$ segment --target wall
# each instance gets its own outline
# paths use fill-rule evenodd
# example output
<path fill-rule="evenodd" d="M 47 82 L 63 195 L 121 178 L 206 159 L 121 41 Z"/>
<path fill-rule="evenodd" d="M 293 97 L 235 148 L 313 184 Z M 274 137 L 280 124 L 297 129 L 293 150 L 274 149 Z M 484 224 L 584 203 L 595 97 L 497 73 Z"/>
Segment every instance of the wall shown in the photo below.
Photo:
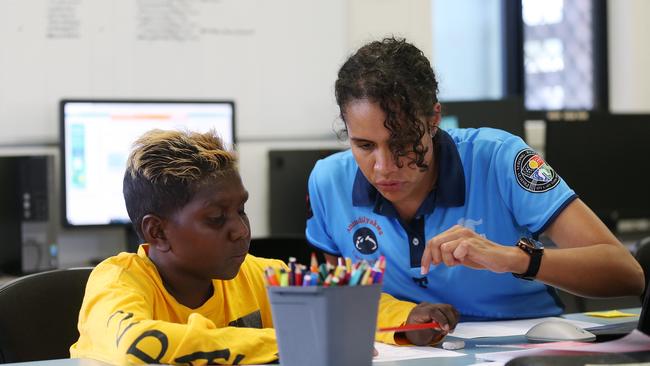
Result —
<path fill-rule="evenodd" d="M 610 108 L 615 113 L 650 113 L 650 24 L 646 18 L 650 12 L 650 2 L 643 0 L 617 0 L 608 2 L 608 36 Z"/>
<path fill-rule="evenodd" d="M 145 1 L 109 2 L 98 0 L 5 0 L 0 3 L 0 127 L 0 151 L 49 149 L 55 153 L 58 142 L 56 101 L 62 97 L 199 98 L 236 99 L 242 177 L 252 197 L 248 208 L 254 237 L 268 235 L 268 149 L 340 147 L 332 132 L 338 113 L 333 96 L 333 86 L 338 68 L 349 54 L 364 42 L 391 34 L 407 37 L 433 59 L 431 21 L 432 8 L 429 0 L 244 0 L 160 1 L 164 4 L 180 6 L 182 17 L 175 23 L 188 26 L 170 31 L 159 23 L 147 26 L 145 15 L 152 11 Z M 649 4 L 643 0 L 619 0 L 609 2 L 612 109 L 650 111 L 650 84 L 648 28 L 641 16 L 649 13 Z M 102 258 L 123 249 L 124 233 L 116 229 L 60 230 L 61 266 L 81 264 L 91 258 Z"/>
<path fill-rule="evenodd" d="M 0 153 L 13 154 L 15 149 L 33 151 L 45 149 L 58 158 L 58 100 L 65 97 L 102 98 L 234 99 L 236 103 L 241 174 L 251 196 L 247 210 L 251 219 L 253 236 L 265 236 L 269 233 L 268 149 L 315 148 L 342 147 L 333 132 L 338 113 L 333 96 L 333 85 L 338 68 L 353 49 L 370 38 L 391 33 L 410 37 L 429 54 L 431 41 L 428 17 L 418 16 L 429 13 L 429 1 L 259 0 L 218 0 L 105 2 L 100 0 L 6 0 L 0 3 L 0 109 Z M 124 230 L 111 228 L 72 230 L 59 228 L 60 266 L 72 266 L 105 257 L 124 249 Z"/>
<path fill-rule="evenodd" d="M 431 58 L 432 50 L 431 4 L 430 0 L 352 0 L 347 2 L 348 31 L 347 36 L 347 52 L 350 53 L 360 46 L 369 41 L 392 35 L 406 38 L 422 50 L 427 57 Z"/>

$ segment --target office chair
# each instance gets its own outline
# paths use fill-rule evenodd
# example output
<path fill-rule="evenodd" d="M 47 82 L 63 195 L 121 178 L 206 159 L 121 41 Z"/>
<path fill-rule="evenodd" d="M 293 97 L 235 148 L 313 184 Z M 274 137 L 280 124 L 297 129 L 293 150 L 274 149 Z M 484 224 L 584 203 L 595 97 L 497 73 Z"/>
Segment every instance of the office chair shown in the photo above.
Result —
<path fill-rule="evenodd" d="M 646 292 L 648 292 L 647 288 L 650 281 L 650 237 L 647 237 L 638 241 L 635 253 L 635 257 L 643 269 L 646 283 Z M 640 297 L 643 302 L 643 300 L 645 293 Z"/>
<path fill-rule="evenodd" d="M 317 249 L 309 245 L 305 237 L 279 236 L 274 237 L 258 238 L 252 238 L 250 246 L 249 253 L 258 257 L 271 258 L 283 260 L 286 263 L 289 257 L 295 257 L 298 263 L 309 265 L 312 252 L 316 252 L 318 256 L 319 262 L 323 261 L 322 256 Z"/>
<path fill-rule="evenodd" d="M 0 287 L 0 363 L 6 363 L 69 358 L 69 347 L 80 337 L 77 329 L 78 315 L 82 302 L 87 281 L 92 268 L 84 267 L 82 268 L 62 269 L 32 274 L 19 278 Z"/>

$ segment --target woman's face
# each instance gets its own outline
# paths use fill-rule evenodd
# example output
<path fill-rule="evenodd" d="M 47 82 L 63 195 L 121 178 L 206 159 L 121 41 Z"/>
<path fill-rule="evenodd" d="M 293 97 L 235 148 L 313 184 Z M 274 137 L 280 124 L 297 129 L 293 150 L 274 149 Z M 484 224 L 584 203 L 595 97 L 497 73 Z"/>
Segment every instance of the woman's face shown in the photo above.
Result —
<path fill-rule="evenodd" d="M 353 155 L 362 172 L 366 178 L 381 194 L 385 198 L 397 205 L 401 203 L 416 200 L 423 200 L 433 187 L 433 145 L 431 136 L 426 132 L 422 138 L 421 143 L 427 150 L 424 161 L 430 167 L 423 172 L 414 164 L 409 165 L 410 159 L 415 153 L 400 158 L 401 169 L 396 163 L 389 145 L 390 131 L 383 125 L 387 115 L 381 108 L 379 104 L 362 98 L 348 104 L 345 110 L 345 121 Z M 431 121 L 432 127 L 437 125 L 438 113 Z M 435 111 L 439 111 L 438 104 Z"/>

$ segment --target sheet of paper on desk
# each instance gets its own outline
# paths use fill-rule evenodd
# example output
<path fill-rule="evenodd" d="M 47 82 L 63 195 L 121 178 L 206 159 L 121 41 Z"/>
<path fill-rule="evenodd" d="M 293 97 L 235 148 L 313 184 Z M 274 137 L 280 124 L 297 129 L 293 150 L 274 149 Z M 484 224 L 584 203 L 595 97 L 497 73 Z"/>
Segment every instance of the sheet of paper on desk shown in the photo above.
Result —
<path fill-rule="evenodd" d="M 629 334 L 622 338 L 607 342 L 595 343 L 571 342 L 564 342 L 546 343 L 538 345 L 537 349 L 541 348 L 555 350 L 589 352 L 600 352 L 615 353 L 631 352 L 650 351 L 650 336 L 643 333 L 638 330 L 634 330 Z"/>
<path fill-rule="evenodd" d="M 629 334 L 622 338 L 607 342 L 597 343 L 573 342 L 557 342 L 519 345 L 528 348 L 522 350 L 476 354 L 477 359 L 492 361 L 506 362 L 514 357 L 553 354 L 564 352 L 576 353 L 583 352 L 624 353 L 631 352 L 650 351 L 650 337 L 636 329 Z"/>
<path fill-rule="evenodd" d="M 485 337 L 491 337 L 510 336 L 523 335 L 533 326 L 543 321 L 550 320 L 557 320 L 566 321 L 582 328 L 587 328 L 602 325 L 597 323 L 573 320 L 556 317 L 548 317 L 544 318 L 540 318 L 516 320 L 497 321 L 477 322 L 462 322 L 457 325 L 455 331 L 450 334 L 456 337 L 467 339 Z"/>
<path fill-rule="evenodd" d="M 377 363 L 402 360 L 422 358 L 445 357 L 453 357 L 464 356 L 465 354 L 461 353 L 428 346 L 424 347 L 414 346 L 395 346 L 376 342 L 375 345 L 379 355 L 373 358 L 373 363 Z"/>

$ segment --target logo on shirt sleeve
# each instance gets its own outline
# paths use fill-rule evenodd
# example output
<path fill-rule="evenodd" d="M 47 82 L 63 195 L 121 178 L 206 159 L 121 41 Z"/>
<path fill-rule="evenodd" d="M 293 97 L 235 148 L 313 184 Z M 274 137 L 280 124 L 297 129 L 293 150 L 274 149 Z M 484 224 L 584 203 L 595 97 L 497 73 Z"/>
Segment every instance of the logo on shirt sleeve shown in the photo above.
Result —
<path fill-rule="evenodd" d="M 532 149 L 522 149 L 516 156 L 514 163 L 514 171 L 518 184 L 524 189 L 530 192 L 536 193 L 540 193 L 548 191 L 558 185 L 560 180 L 558 176 L 551 166 L 547 163 Z"/>

